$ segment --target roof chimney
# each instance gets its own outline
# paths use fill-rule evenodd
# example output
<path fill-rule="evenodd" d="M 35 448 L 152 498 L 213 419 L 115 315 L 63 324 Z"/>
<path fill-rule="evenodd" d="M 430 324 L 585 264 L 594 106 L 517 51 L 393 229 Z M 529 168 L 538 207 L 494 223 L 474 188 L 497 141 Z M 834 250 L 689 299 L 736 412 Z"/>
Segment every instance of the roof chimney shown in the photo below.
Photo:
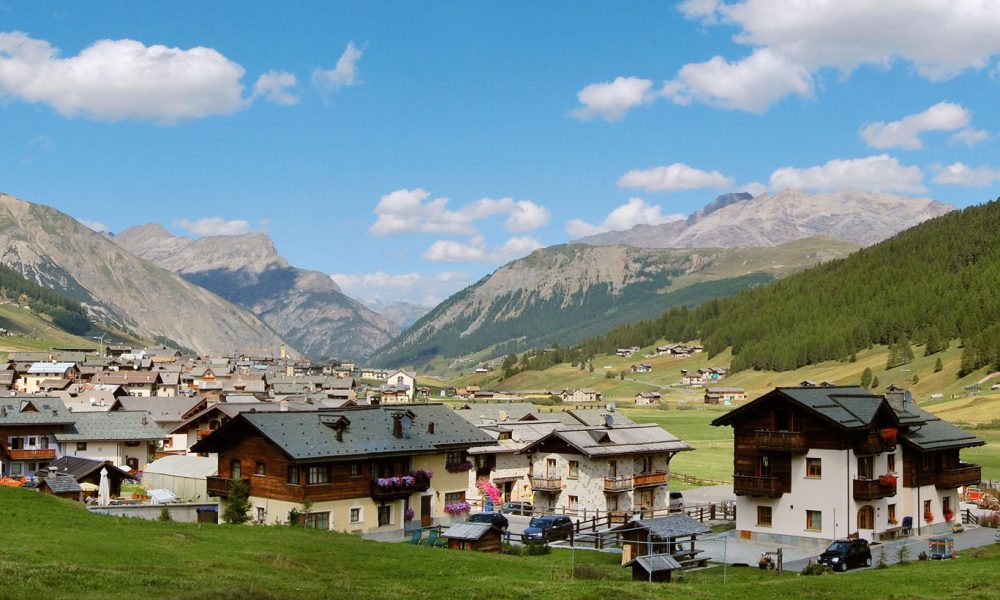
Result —
<path fill-rule="evenodd" d="M 393 419 L 393 436 L 397 438 L 403 438 L 403 429 L 402 422 L 403 414 L 397 413 L 392 415 Z"/>

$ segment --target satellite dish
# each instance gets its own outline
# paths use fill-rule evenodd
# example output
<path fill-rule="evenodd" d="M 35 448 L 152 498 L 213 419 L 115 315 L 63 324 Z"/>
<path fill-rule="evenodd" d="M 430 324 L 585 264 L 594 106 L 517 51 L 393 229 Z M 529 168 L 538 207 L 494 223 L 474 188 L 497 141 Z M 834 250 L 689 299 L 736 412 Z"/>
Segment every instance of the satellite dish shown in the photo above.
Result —
<path fill-rule="evenodd" d="M 96 405 L 96 398 L 91 397 L 89 400 L 90 405 L 92 406 Z"/>

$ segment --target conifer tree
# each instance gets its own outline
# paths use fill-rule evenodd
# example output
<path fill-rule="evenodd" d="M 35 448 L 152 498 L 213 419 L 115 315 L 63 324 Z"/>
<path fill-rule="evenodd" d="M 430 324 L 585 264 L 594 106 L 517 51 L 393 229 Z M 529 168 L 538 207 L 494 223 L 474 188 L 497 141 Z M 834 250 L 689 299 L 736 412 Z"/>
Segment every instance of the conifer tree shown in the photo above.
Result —
<path fill-rule="evenodd" d="M 863 388 L 868 388 L 872 382 L 873 373 L 870 367 L 866 367 L 861 376 L 860 383 Z"/>
<path fill-rule="evenodd" d="M 939 372 L 943 370 L 943 363 L 940 357 L 938 357 L 935 364 L 934 368 L 934 372 Z"/>
<path fill-rule="evenodd" d="M 872 386 L 871 384 L 872 389 L 878 388 L 879 386 L 879 381 L 877 377 L 875 377 L 872 382 Z"/>

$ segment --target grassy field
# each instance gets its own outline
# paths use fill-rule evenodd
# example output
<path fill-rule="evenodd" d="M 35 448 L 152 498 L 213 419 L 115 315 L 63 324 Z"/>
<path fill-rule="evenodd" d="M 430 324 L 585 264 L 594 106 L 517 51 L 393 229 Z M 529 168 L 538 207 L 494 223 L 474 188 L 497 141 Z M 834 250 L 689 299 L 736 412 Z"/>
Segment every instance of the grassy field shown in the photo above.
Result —
<path fill-rule="evenodd" d="M 651 599 L 675 592 L 694 599 L 830 598 L 869 597 L 930 599 L 984 597 L 1000 592 L 1000 583 L 993 575 L 1000 566 L 1000 547 L 964 552 L 960 561 L 917 563 L 841 576 L 803 577 L 790 573 L 780 577 L 757 569 L 728 568 L 726 586 L 720 568 L 682 574 L 675 583 L 658 585 L 631 582 L 618 554 L 559 550 L 543 556 L 501 556 L 362 541 L 354 536 L 285 527 L 214 526 L 144 521 L 90 515 L 77 504 L 18 489 L 0 488 L 0 521 L 4 530 L 4 543 L 0 548 L 0 598 L 250 598 L 261 600 L 276 598 L 504 598 Z"/>

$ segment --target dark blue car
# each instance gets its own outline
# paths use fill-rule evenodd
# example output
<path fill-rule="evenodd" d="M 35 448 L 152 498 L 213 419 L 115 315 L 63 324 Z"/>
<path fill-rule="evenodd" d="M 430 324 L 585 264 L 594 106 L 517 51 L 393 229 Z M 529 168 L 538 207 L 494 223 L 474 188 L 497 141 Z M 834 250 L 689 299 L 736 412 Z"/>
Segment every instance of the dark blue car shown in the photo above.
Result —
<path fill-rule="evenodd" d="M 528 526 L 524 531 L 523 536 L 525 541 L 549 541 L 555 539 L 568 539 L 572 532 L 573 522 L 568 516 L 541 516 L 532 518 Z"/>

